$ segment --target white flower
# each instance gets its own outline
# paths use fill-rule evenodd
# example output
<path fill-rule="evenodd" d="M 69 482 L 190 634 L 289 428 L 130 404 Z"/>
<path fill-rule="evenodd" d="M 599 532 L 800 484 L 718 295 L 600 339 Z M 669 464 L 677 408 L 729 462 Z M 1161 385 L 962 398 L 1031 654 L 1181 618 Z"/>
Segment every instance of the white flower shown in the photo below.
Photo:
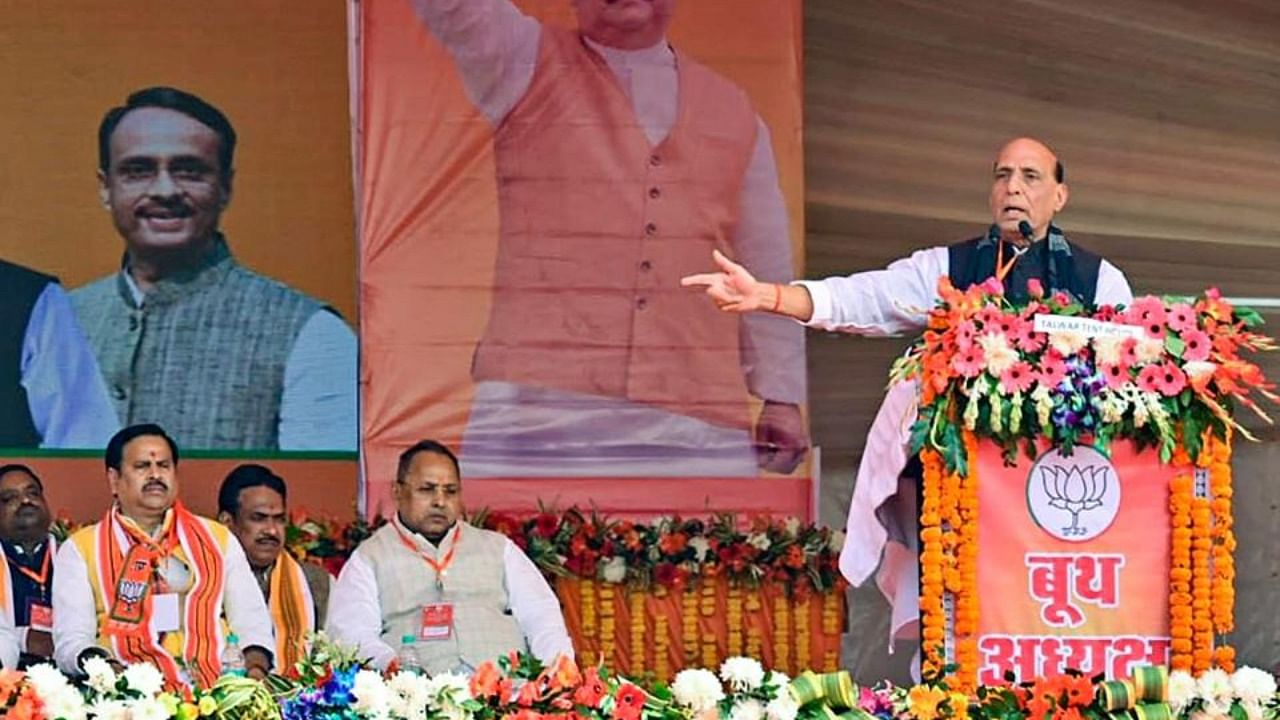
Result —
<path fill-rule="evenodd" d="M 118 678 L 114 670 L 105 658 L 94 656 L 85 661 L 83 668 L 88 677 L 87 684 L 93 690 L 101 694 L 106 694 L 114 692 Z"/>
<path fill-rule="evenodd" d="M 1218 364 L 1208 361 L 1188 361 L 1181 367 L 1189 379 L 1194 380 L 1198 380 L 1206 376 L 1211 376 L 1216 370 Z"/>
<path fill-rule="evenodd" d="M 1088 338 L 1080 332 L 1072 331 L 1060 331 L 1049 333 L 1049 345 L 1065 357 L 1069 357 L 1074 355 L 1080 351 L 1088 342 Z"/>
<path fill-rule="evenodd" d="M 381 720 L 389 717 L 391 698 L 391 692 L 382 679 L 379 673 L 369 670 L 360 670 L 356 675 L 353 682 L 352 693 L 355 698 L 352 708 L 359 712 L 367 713 L 370 717 Z"/>
<path fill-rule="evenodd" d="M 978 338 L 978 342 L 982 346 L 987 370 L 994 376 L 999 376 L 1017 361 L 1019 354 L 1011 347 L 1003 333 L 986 333 Z"/>
<path fill-rule="evenodd" d="M 799 519 L 793 516 L 789 516 L 784 522 L 784 528 L 790 537 L 795 537 L 798 533 L 802 524 Z"/>
<path fill-rule="evenodd" d="M 1163 340 L 1155 338 L 1145 337 L 1137 341 L 1134 351 L 1136 358 L 1139 364 L 1155 362 L 1161 359 L 1164 353 L 1164 345 Z"/>
<path fill-rule="evenodd" d="M 101 700 L 88 707 L 89 716 L 95 718 L 95 720 L 130 720 L 131 716 L 131 709 L 128 703 L 121 700 Z"/>
<path fill-rule="evenodd" d="M 757 699 L 749 699 L 736 703 L 731 709 L 728 720 L 764 720 L 764 707 Z"/>
<path fill-rule="evenodd" d="M 1246 666 L 1238 669 L 1231 677 L 1231 683 L 1235 696 L 1243 702 L 1258 704 L 1271 700 L 1277 691 L 1277 683 L 1275 677 L 1265 671 L 1255 668 Z"/>
<path fill-rule="evenodd" d="M 1240 700 L 1240 707 L 1244 710 L 1248 720 L 1263 720 L 1264 714 L 1263 704 L 1253 701 Z"/>
<path fill-rule="evenodd" d="M 734 692 L 744 692 L 758 690 L 765 680 L 765 671 L 759 662 L 751 658 L 743 657 L 732 657 L 725 660 L 720 667 L 720 678 L 725 681 Z"/>
<path fill-rule="evenodd" d="M 601 564 L 601 576 L 604 581 L 612 583 L 620 583 L 625 580 L 627 568 L 625 559 L 620 556 L 615 556 Z"/>
<path fill-rule="evenodd" d="M 153 665 L 146 663 L 132 664 L 125 668 L 123 675 L 129 687 L 146 697 L 154 696 L 162 691 L 165 679 L 162 673 Z"/>
<path fill-rule="evenodd" d="M 83 720 L 86 716 L 84 701 L 79 691 L 70 685 L 66 677 L 52 665 L 40 664 L 27 670 L 27 677 L 43 703 L 46 716 L 63 720 Z"/>
<path fill-rule="evenodd" d="M 1234 698 L 1234 693 L 1231 678 L 1226 672 L 1218 668 L 1213 668 L 1200 675 L 1197 681 L 1198 693 L 1202 700 L 1219 708 L 1227 709 Z"/>
<path fill-rule="evenodd" d="M 427 679 L 422 675 L 412 672 L 401 671 L 395 674 L 387 684 L 389 695 L 389 708 L 394 717 L 401 718 L 405 720 L 426 720 L 427 708 L 429 697 L 427 691 Z"/>
<path fill-rule="evenodd" d="M 1103 365 L 1115 365 L 1120 363 L 1123 342 L 1126 338 L 1120 335 L 1106 335 L 1095 337 L 1092 341 L 1095 352 L 1096 363 Z"/>
<path fill-rule="evenodd" d="M 846 536 L 844 531 L 838 530 L 832 530 L 828 538 L 827 549 L 834 553 L 840 553 L 844 545 Z"/>
<path fill-rule="evenodd" d="M 1168 698 L 1175 715 L 1180 715 L 1197 696 L 1197 684 L 1195 680 L 1188 672 L 1181 670 L 1175 670 L 1170 673 L 1168 683 Z"/>
<path fill-rule="evenodd" d="M 710 550 L 710 542 L 707 538 L 700 536 L 696 536 L 688 540 L 688 546 L 695 551 L 695 561 L 699 563 L 704 562 Z"/>
<path fill-rule="evenodd" d="M 768 720 L 795 720 L 799 709 L 799 705 L 787 684 L 782 684 L 777 696 L 766 705 L 765 710 Z"/>
<path fill-rule="evenodd" d="M 130 704 L 128 717 L 132 720 L 167 720 L 171 717 L 164 704 L 154 697 L 147 697 L 135 701 Z"/>
<path fill-rule="evenodd" d="M 772 544 L 766 533 L 760 532 L 752 532 L 746 539 L 746 543 L 763 552 L 768 550 Z"/>
<path fill-rule="evenodd" d="M 677 674 L 671 687 L 672 692 L 676 702 L 698 713 L 714 708 L 718 702 L 724 698 L 724 693 L 720 682 L 710 670 L 700 669 L 684 669 Z"/>

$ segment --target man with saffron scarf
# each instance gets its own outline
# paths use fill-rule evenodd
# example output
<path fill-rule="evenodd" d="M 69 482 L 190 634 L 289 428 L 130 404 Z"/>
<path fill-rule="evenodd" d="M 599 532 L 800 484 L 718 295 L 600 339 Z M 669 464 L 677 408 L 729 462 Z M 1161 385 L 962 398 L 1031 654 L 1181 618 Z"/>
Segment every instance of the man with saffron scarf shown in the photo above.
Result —
<path fill-rule="evenodd" d="M 989 203 L 993 223 L 984 235 L 952 245 L 921 250 L 880 270 L 782 285 L 757 281 L 745 268 L 718 253 L 713 257 L 719 271 L 683 277 L 683 285 L 701 287 L 720 309 L 732 313 L 766 312 L 789 317 L 811 327 L 869 337 L 920 332 L 937 298 L 937 282 L 945 276 L 961 291 L 993 277 L 1002 282 L 1008 299 L 1025 303 L 1035 283 L 1048 293 L 1066 292 L 1085 304 L 1131 304 L 1133 296 L 1125 275 L 1108 261 L 1068 241 L 1052 220 L 1070 198 L 1064 168 L 1056 153 L 1039 140 L 1025 137 L 1011 140 L 1000 149 L 993 164 Z M 915 420 L 917 384 L 907 381 L 891 387 L 872 425 L 857 474 L 840 563 L 842 574 L 855 585 L 862 585 L 878 568 L 877 583 L 892 605 L 891 635 L 898 639 L 915 639 L 918 628 L 918 565 L 916 485 L 920 472 L 917 459 L 909 457 L 910 429 Z"/>
<path fill-rule="evenodd" d="M 240 545 L 225 526 L 190 512 L 178 499 L 178 447 L 159 425 L 144 424 L 127 427 L 111 438 L 105 453 L 106 475 L 116 501 L 100 522 L 76 532 L 60 549 L 55 559 L 53 602 L 55 658 L 63 672 L 80 672 L 85 661 L 94 655 L 126 663 L 149 662 L 159 667 L 171 689 L 192 683 L 208 688 L 222 672 L 220 658 L 228 631 L 239 636 L 248 676 L 262 679 L 271 667 L 273 640 L 268 611 Z"/>
<path fill-rule="evenodd" d="M 241 464 L 229 473 L 220 487 L 218 520 L 228 526 L 243 547 L 258 585 L 268 604 L 275 631 L 275 665 L 282 669 L 292 668 L 305 655 L 307 634 L 322 627 L 332 579 L 326 570 L 312 563 L 300 563 L 284 547 L 287 519 L 287 487 L 284 480 L 266 467 L 258 464 Z"/>
<path fill-rule="evenodd" d="M 3 555 L 0 565 L 0 611 L 16 629 L 22 654 L 20 662 L 23 667 L 48 661 L 53 654 L 51 587 L 53 558 L 58 545 L 50 533 L 51 517 L 44 495 L 43 484 L 31 468 L 20 464 L 0 465 L 0 551 Z"/>
<path fill-rule="evenodd" d="M 360 657 L 385 670 L 395 657 L 402 637 L 413 636 L 420 665 L 430 673 L 475 669 L 512 651 L 529 651 L 548 666 L 559 656 L 573 657 L 573 650 L 557 598 L 533 562 L 506 536 L 470 525 L 462 519 L 461 485 L 457 458 L 449 448 L 432 440 L 422 440 L 400 455 L 394 492 L 397 512 L 390 521 L 360 545 L 343 568 L 333 591 L 326 629 L 335 639 L 358 648 Z"/>

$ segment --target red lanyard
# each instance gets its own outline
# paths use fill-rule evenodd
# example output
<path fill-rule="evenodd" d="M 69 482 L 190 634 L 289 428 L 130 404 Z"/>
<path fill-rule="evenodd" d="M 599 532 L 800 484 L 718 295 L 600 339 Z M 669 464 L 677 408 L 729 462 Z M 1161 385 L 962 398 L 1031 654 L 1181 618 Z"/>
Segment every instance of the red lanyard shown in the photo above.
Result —
<path fill-rule="evenodd" d="M 48 548 L 46 547 L 40 571 L 38 573 L 18 564 L 11 558 L 6 555 L 6 558 L 12 567 L 30 579 L 38 585 L 43 595 L 49 575 L 50 567 L 50 553 Z"/>
<path fill-rule="evenodd" d="M 441 560 L 437 561 L 419 548 L 404 532 L 397 521 L 394 526 L 402 543 L 410 550 L 421 557 L 436 574 L 436 583 L 438 587 L 443 587 L 443 578 L 454 559 L 457 547 L 460 541 L 460 526 L 455 530 L 453 541 L 448 551 Z"/>

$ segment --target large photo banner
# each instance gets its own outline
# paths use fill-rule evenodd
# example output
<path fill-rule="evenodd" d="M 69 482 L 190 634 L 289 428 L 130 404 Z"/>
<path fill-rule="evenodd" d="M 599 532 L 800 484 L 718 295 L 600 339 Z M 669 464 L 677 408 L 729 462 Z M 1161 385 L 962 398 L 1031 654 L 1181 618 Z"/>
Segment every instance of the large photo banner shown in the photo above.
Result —
<path fill-rule="evenodd" d="M 678 279 L 711 268 L 714 249 L 742 262 L 763 279 L 786 283 L 802 271 L 801 2 L 616 0 L 384 0 L 358 4 L 355 22 L 363 437 L 368 509 L 384 504 L 399 451 L 426 436 L 460 447 L 463 477 L 488 479 L 737 478 L 807 476 L 803 328 L 784 319 L 730 317 Z"/>
<path fill-rule="evenodd" d="M 983 441 L 977 457 L 979 518 L 978 586 L 981 594 L 979 627 L 980 683 L 998 683 L 1007 671 L 1024 680 L 1057 674 L 1069 668 L 1126 680 L 1134 668 L 1145 664 L 1166 665 L 1169 657 L 1169 591 L 1170 551 L 1169 490 L 1174 468 L 1161 464 L 1156 450 L 1137 451 L 1129 441 L 1113 445 L 1110 459 L 1090 447 L 1076 447 L 1070 456 L 1049 450 L 1033 461 L 1021 457 L 1016 466 L 1006 466 L 997 445 Z"/>
<path fill-rule="evenodd" d="M 290 451 L 354 452 L 357 448 L 355 263 L 347 60 L 347 14 L 342 6 L 328 2 L 302 12 L 285 5 L 217 0 L 195 3 L 146 0 L 128 3 L 7 3 L 0 34 L 6 69 L 0 121 L 0 288 L 0 448 L 101 451 L 110 435 L 123 425 L 150 422 L 161 424 L 184 450 L 243 453 Z"/>

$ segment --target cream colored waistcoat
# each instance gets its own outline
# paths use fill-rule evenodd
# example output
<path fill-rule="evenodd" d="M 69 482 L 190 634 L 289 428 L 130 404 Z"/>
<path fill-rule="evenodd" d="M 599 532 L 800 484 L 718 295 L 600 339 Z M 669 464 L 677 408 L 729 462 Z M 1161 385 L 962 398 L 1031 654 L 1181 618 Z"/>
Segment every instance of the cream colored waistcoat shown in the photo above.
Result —
<path fill-rule="evenodd" d="M 420 551 L 416 554 L 404 545 L 394 525 L 389 523 L 380 529 L 360 547 L 360 553 L 373 569 L 377 584 L 382 620 L 382 640 L 395 649 L 403 636 L 412 633 L 416 638 L 421 628 L 423 606 L 444 601 L 453 604 L 454 629 L 448 640 L 417 640 L 416 647 L 422 666 L 432 674 L 453 670 L 464 664 L 475 667 L 485 660 L 493 660 L 513 650 L 527 651 L 527 642 L 510 610 L 503 557 L 506 540 L 505 536 L 460 522 L 437 549 L 418 535 L 405 531 Z M 421 552 L 439 561 L 447 554 L 451 543 L 456 543 L 456 552 L 443 580 L 443 591 L 437 588 L 436 573 L 423 559 Z"/>

